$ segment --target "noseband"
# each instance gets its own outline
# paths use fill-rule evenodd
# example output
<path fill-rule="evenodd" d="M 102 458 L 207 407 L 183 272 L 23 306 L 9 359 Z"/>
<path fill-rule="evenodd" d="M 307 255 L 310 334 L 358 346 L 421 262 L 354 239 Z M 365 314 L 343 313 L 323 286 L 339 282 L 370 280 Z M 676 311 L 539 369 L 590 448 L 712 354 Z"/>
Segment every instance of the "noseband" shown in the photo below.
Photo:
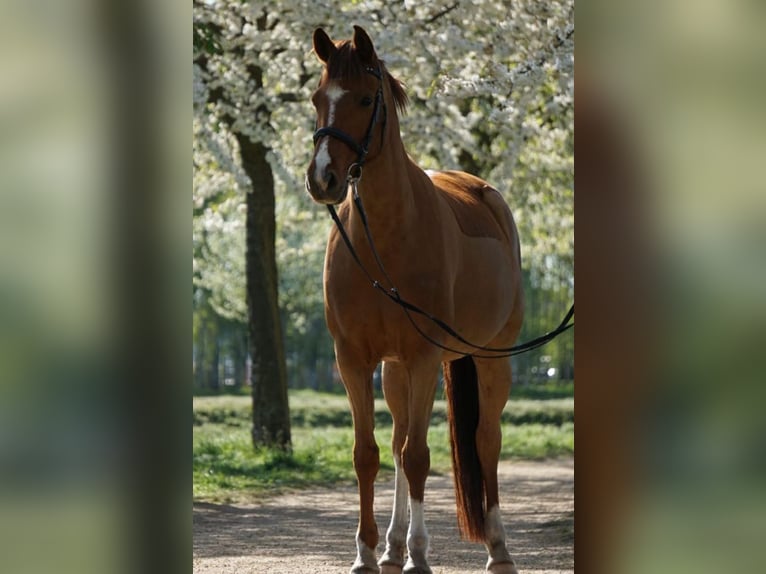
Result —
<path fill-rule="evenodd" d="M 314 146 L 323 136 L 330 136 L 343 142 L 357 153 L 357 161 L 349 167 L 347 178 L 359 179 L 361 175 L 361 169 L 366 160 L 373 135 L 374 128 L 379 120 L 382 111 L 383 116 L 381 134 L 381 145 L 382 147 L 387 119 L 387 112 L 383 95 L 382 73 L 381 68 L 366 67 L 365 71 L 376 77 L 379 83 L 374 102 L 374 110 L 364 138 L 361 144 L 356 141 L 347 133 L 333 126 L 328 126 L 317 129 L 313 136 Z"/>

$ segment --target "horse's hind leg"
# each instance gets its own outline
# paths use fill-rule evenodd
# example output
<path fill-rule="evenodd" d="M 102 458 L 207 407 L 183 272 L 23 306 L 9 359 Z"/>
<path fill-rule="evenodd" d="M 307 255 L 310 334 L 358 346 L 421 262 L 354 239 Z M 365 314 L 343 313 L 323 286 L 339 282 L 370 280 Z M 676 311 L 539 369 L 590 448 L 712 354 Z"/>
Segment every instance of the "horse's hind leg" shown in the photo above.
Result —
<path fill-rule="evenodd" d="M 381 574 L 401 574 L 404 563 L 408 522 L 408 483 L 402 465 L 402 452 L 407 434 L 408 414 L 409 374 L 401 364 L 396 362 L 383 362 L 383 391 L 393 419 L 392 449 L 395 466 L 395 479 L 394 500 L 391 521 L 386 536 L 386 550 L 379 562 L 381 569 Z"/>
<path fill-rule="evenodd" d="M 360 519 L 356 538 L 357 548 L 357 557 L 351 569 L 352 574 L 379 573 L 375 552 L 378 541 L 378 531 L 373 512 L 374 483 L 379 467 L 379 453 L 374 434 L 374 398 L 372 380 L 374 365 L 369 365 L 357 359 L 355 355 L 344 351 L 340 346 L 336 346 L 336 356 L 341 376 L 345 386 L 352 413 L 355 437 L 353 455 L 354 466 L 357 476 L 360 501 Z"/>
<path fill-rule="evenodd" d="M 500 422 L 502 411 L 507 401 L 511 385 L 511 363 L 505 359 L 475 359 L 478 378 L 479 400 L 479 420 L 476 435 L 476 443 L 485 487 L 486 505 L 485 530 L 485 542 L 489 556 L 486 570 L 495 574 L 518 574 L 506 546 L 506 537 L 499 507 L 497 468 L 501 447 L 502 436 Z"/>

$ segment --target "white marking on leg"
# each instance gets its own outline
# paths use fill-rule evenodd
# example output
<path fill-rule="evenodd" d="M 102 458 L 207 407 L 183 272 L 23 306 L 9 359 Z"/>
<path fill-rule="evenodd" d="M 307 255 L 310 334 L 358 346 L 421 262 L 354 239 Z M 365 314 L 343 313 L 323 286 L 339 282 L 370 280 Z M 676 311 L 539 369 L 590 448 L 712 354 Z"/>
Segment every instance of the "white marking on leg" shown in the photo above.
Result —
<path fill-rule="evenodd" d="M 375 550 L 368 547 L 357 534 L 356 540 L 357 550 L 357 557 L 352 567 L 351 572 L 365 571 L 378 571 L 376 560 Z"/>
<path fill-rule="evenodd" d="M 392 516 L 386 537 L 386 550 L 380 561 L 381 565 L 385 563 L 394 564 L 400 566 L 404 564 L 404 554 L 407 532 L 407 523 L 408 483 L 402 467 L 400 455 L 394 454 L 395 468 L 395 477 L 394 498 Z"/>
<path fill-rule="evenodd" d="M 329 144 L 328 142 L 329 138 L 325 137 L 320 145 L 319 149 L 315 157 L 315 181 L 320 182 L 320 185 L 326 190 L 324 186 L 324 174 L 331 161 L 328 149 Z M 336 107 L 338 102 L 347 91 L 342 89 L 337 84 L 331 83 L 327 88 L 325 93 L 329 101 L 329 105 L 327 125 L 328 127 L 333 125 L 335 118 Z"/>
<path fill-rule="evenodd" d="M 499 506 L 495 505 L 486 513 L 485 522 L 486 545 L 489 556 L 487 567 L 497 564 L 513 563 L 506 547 L 505 541 L 506 537 Z"/>
<path fill-rule="evenodd" d="M 505 540 L 505 531 L 500 512 L 499 506 L 494 506 L 487 512 L 485 530 L 488 542 L 496 542 Z"/>
<path fill-rule="evenodd" d="M 410 524 L 407 539 L 407 545 L 409 552 L 408 566 L 411 563 L 420 567 L 427 567 L 427 556 L 429 544 L 429 537 L 425 526 L 423 502 L 410 498 Z"/>

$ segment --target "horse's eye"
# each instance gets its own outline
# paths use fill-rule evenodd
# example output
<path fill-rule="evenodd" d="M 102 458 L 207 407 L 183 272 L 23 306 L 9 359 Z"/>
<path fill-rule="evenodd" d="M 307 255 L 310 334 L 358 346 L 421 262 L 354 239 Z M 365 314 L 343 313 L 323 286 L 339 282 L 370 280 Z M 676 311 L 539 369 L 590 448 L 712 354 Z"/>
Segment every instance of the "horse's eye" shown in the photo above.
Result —
<path fill-rule="evenodd" d="M 364 96 L 361 100 L 361 105 L 365 107 L 369 107 L 373 102 L 373 98 L 369 96 Z"/>

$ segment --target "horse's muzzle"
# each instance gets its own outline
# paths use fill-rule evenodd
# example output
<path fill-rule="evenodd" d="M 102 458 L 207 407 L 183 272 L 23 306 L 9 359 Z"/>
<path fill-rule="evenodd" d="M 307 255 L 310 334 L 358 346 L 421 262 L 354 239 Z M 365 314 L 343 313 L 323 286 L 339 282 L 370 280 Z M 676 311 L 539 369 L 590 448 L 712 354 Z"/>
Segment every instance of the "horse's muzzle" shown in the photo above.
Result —
<path fill-rule="evenodd" d="M 308 193 L 316 203 L 327 205 L 333 205 L 341 203 L 346 197 L 348 187 L 343 180 L 339 179 L 333 170 L 326 170 L 322 178 L 318 180 L 314 175 L 314 170 L 310 169 L 305 177 L 305 185 Z"/>

